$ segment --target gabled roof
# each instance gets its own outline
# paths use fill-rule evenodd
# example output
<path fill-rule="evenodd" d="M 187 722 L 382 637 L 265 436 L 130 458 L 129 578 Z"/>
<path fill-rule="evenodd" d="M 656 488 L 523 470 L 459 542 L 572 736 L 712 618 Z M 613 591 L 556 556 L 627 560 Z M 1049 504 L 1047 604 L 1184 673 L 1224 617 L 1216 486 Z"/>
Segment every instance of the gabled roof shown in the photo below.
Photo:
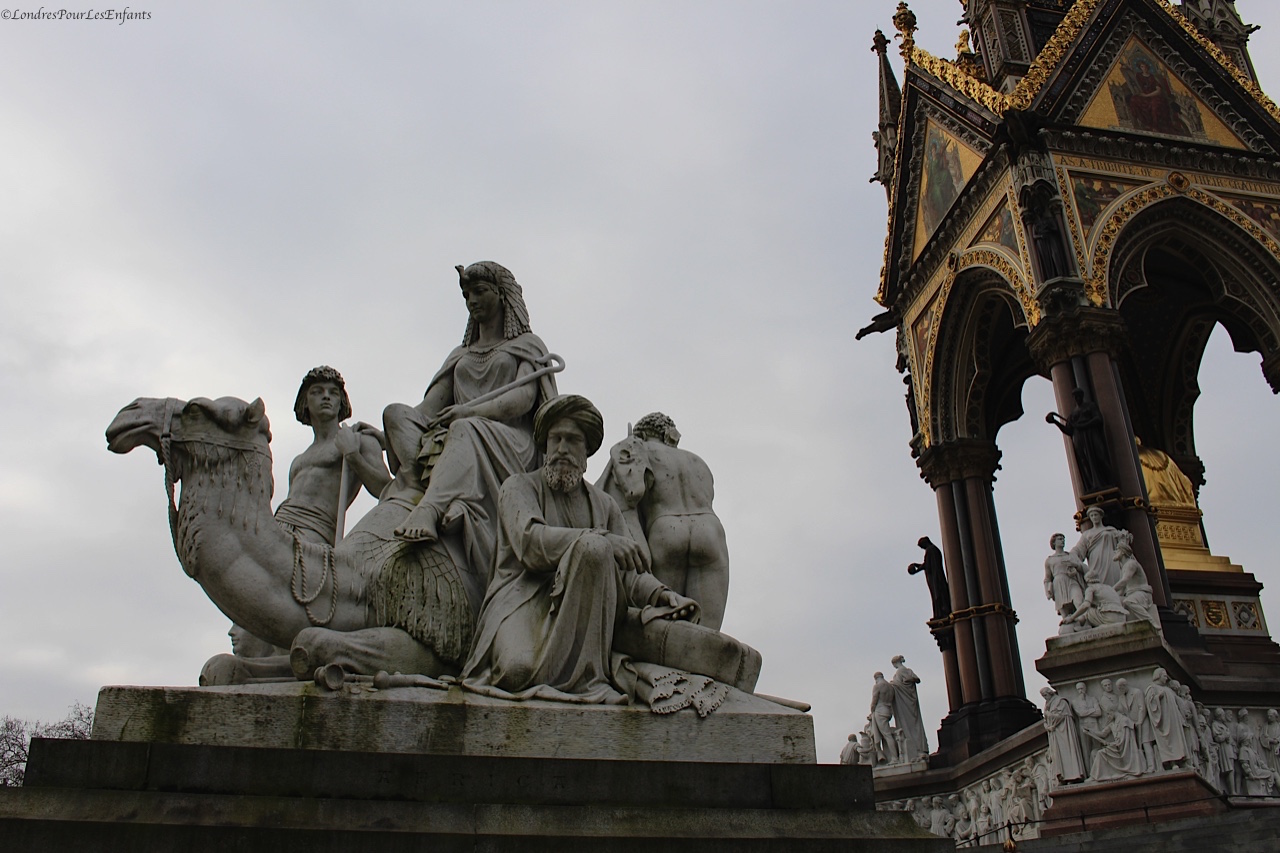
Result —
<path fill-rule="evenodd" d="M 895 21 L 902 33 L 901 51 L 906 65 L 899 118 L 898 147 L 884 265 L 876 302 L 894 308 L 908 275 L 919 260 L 932 270 L 940 260 L 935 247 L 924 245 L 936 233 L 946 242 L 948 212 L 938 222 L 922 221 L 920 208 L 931 166 L 924 148 L 930 144 L 939 152 L 938 136 L 946 137 L 942 146 L 965 144 L 988 162 L 999 146 L 1003 126 L 1014 113 L 1031 112 L 1041 123 L 1086 127 L 1106 133 L 1170 135 L 1190 143 L 1280 153 L 1280 110 L 1261 89 L 1167 0 L 1077 0 L 1011 93 L 1002 93 L 950 61 L 929 54 L 914 44 L 914 17 Z M 1188 114 L 1187 130 L 1175 128 L 1157 114 L 1128 115 L 1124 106 L 1110 107 L 1114 87 L 1134 86 L 1133 67 L 1153 72 Z M 966 184 L 952 199 L 952 214 L 981 183 L 992 183 L 981 166 L 961 170 Z M 935 207 L 947 198 L 935 193 L 929 203 Z M 919 229 L 930 224 L 935 227 L 921 240 Z"/>

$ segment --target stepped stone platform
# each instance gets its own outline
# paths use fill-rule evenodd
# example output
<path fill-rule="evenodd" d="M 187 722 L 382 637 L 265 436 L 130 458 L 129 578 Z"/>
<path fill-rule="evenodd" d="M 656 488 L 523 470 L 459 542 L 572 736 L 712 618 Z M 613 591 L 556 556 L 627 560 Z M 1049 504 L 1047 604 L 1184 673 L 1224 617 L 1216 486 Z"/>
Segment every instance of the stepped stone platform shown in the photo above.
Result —
<path fill-rule="evenodd" d="M 364 851 L 664 851 L 951 851 L 953 843 L 920 829 L 907 813 L 875 812 L 871 771 L 867 767 L 814 764 L 811 718 L 750 694 L 734 695 L 705 720 L 688 708 L 664 717 L 640 708 L 518 703 L 416 688 L 349 694 L 322 693 L 310 684 L 268 684 L 234 688 L 103 688 L 91 741 L 34 739 L 24 788 L 0 790 L 0 850 L 256 851 L 314 853 Z M 572 754 L 604 750 L 608 743 L 619 758 Z M 384 744 L 380 749 L 359 749 L 358 743 Z"/>
<path fill-rule="evenodd" d="M 0 790 L 0 850 L 267 851 L 274 853 L 350 853 L 354 851 L 645 850 L 780 851 L 950 851 L 953 843 L 922 831 L 906 813 L 875 812 L 868 768 L 828 765 L 656 762 L 482 757 L 37 739 L 32 746 L 26 787 Z"/>
<path fill-rule="evenodd" d="M 814 763 L 816 759 L 812 720 L 808 714 L 732 688 L 720 707 L 704 719 L 689 709 L 661 716 L 644 707 L 569 704 L 540 701 L 515 702 L 477 695 L 455 686 L 447 690 L 407 687 L 376 691 L 358 683 L 330 692 L 310 682 L 284 682 L 228 687 L 103 687 L 99 694 L 93 729 L 94 740 L 487 756 L 714 762 Z"/>

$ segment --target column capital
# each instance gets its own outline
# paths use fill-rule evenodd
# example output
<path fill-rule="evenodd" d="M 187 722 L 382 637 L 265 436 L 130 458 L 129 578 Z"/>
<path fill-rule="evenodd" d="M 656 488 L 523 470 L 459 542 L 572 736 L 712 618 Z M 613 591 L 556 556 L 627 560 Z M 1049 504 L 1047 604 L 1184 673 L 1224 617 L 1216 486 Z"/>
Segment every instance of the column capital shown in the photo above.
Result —
<path fill-rule="evenodd" d="M 1029 352 L 1039 368 L 1046 373 L 1056 364 L 1094 352 L 1104 352 L 1114 356 L 1121 350 L 1127 340 L 1127 330 L 1123 318 L 1113 309 L 1089 307 L 1074 307 L 1063 313 L 1046 316 L 1028 335 L 1026 343 Z"/>
<path fill-rule="evenodd" d="M 999 467 L 1001 452 L 991 440 L 960 438 L 931 446 L 923 451 L 916 461 L 922 477 L 934 489 L 951 482 L 977 476 L 989 482 L 994 481 L 994 473 Z"/>

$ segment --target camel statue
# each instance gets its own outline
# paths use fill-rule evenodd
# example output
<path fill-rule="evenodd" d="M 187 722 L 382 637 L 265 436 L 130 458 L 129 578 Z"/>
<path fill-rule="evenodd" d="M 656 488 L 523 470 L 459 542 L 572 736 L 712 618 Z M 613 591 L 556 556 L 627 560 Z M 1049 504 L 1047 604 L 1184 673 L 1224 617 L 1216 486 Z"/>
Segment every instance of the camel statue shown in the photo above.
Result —
<path fill-rule="evenodd" d="M 105 433 L 110 451 L 123 454 L 143 445 L 153 450 L 164 469 L 173 544 L 181 565 L 225 615 L 254 635 L 290 651 L 288 663 L 298 679 L 311 679 L 317 668 L 336 663 L 349 672 L 371 675 L 380 670 L 428 675 L 456 674 L 469 647 L 478 602 L 474 581 L 441 544 L 403 543 L 392 535 L 410 511 L 394 502 L 382 502 L 367 514 L 336 547 L 300 540 L 274 520 L 270 504 L 273 488 L 270 426 L 263 402 L 224 398 L 191 400 L 139 398 L 119 412 Z M 173 490 L 181 482 L 181 496 L 175 504 Z"/>

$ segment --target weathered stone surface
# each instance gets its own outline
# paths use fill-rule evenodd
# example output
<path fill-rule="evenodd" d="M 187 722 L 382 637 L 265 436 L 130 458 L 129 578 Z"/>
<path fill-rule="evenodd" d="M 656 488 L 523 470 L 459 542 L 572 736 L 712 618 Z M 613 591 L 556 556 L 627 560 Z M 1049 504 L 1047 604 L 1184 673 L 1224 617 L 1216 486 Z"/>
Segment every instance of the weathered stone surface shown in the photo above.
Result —
<path fill-rule="evenodd" d="M 874 811 L 869 767 L 612 761 L 392 754 L 88 741 L 38 740 L 33 744 L 27 788 L 0 790 L 0 849 L 251 851 L 324 853 L 356 851 L 618 850 L 807 851 L 943 851 L 953 843 L 922 831 L 907 815 Z"/>
<path fill-rule="evenodd" d="M 785 765 L 655 761 L 629 762 L 602 760 L 433 755 L 45 739 L 34 740 L 27 787 L 89 788 L 267 796 L 410 800 L 427 803 L 502 803 L 532 805 L 619 805 L 686 808 L 871 809 L 875 803 L 871 772 L 840 765 Z"/>
<path fill-rule="evenodd" d="M 513 702 L 453 689 L 400 688 L 386 691 L 327 692 L 306 681 L 224 687 L 105 687 L 100 691 L 92 736 L 97 740 L 459 755 L 800 764 L 816 763 L 812 718 L 796 710 L 732 689 L 721 707 L 704 719 L 689 708 L 670 715 L 656 715 L 647 708 L 630 706 L 572 705 L 536 700 Z"/>
<path fill-rule="evenodd" d="M 1158 822 L 1175 817 L 1207 816 L 1226 812 L 1228 807 L 1205 782 L 1192 772 L 1188 771 L 1054 790 L 1054 804 L 1046 811 L 1041 831 L 1042 837 L 1093 829 L 1102 829 L 1138 823 Z"/>

